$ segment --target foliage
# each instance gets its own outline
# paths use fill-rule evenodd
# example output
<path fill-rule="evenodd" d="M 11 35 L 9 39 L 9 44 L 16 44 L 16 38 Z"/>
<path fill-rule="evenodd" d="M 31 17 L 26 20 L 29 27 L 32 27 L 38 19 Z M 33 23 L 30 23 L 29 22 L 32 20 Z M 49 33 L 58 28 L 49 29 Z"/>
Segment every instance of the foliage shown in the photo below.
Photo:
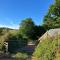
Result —
<path fill-rule="evenodd" d="M 33 27 L 34 27 L 34 23 L 31 18 L 26 18 L 28 19 L 23 20 L 20 25 L 19 33 L 25 38 L 31 38 L 32 33 L 34 32 Z"/>
<path fill-rule="evenodd" d="M 28 39 L 29 40 L 37 40 L 45 31 L 45 29 L 41 26 L 39 26 L 35 25 L 31 18 L 26 18 L 28 19 L 23 20 L 20 26 L 19 32 L 23 37 Z"/>
<path fill-rule="evenodd" d="M 46 32 L 46 31 L 43 26 L 36 26 L 35 24 L 34 31 L 31 36 L 32 36 L 32 39 L 36 40 Z"/>
<path fill-rule="evenodd" d="M 15 34 L 17 35 L 10 35 L 8 41 L 9 39 L 8 44 L 9 44 L 8 47 L 10 53 L 14 53 L 21 49 L 23 47 L 27 45 L 27 39 L 24 39 L 21 35 Z"/>
<path fill-rule="evenodd" d="M 18 52 L 11 57 L 19 59 L 23 60 L 26 60 L 28 56 L 26 53 L 22 53 Z"/>
<path fill-rule="evenodd" d="M 44 18 L 44 22 L 43 26 L 47 29 L 58 28 L 60 27 L 60 0 L 55 0 L 55 3 L 51 5 L 48 12 Z"/>
<path fill-rule="evenodd" d="M 18 35 L 18 30 L 11 29 L 5 28 L 0 28 L 1 33 L 0 36 L 0 50 L 4 50 L 3 51 L 5 50 L 4 42 L 8 41 L 6 42 L 8 42 L 8 46 L 9 48 L 8 49 L 10 53 L 15 52 L 22 47 L 26 46 L 27 44 L 27 39 L 22 37 L 19 33 Z"/>
<path fill-rule="evenodd" d="M 48 38 L 48 40 L 46 36 L 46 39 L 39 43 L 35 50 L 35 52 L 33 53 L 33 57 L 34 56 L 36 60 L 53 60 L 55 57 L 55 53 L 56 55 L 55 51 L 59 48 L 57 47 L 60 47 L 60 38 L 57 36 L 53 38 Z M 59 40 L 59 44 L 58 42 Z M 59 36 L 60 36 L 60 35 L 59 34 Z"/>
<path fill-rule="evenodd" d="M 5 28 L 0 28 L 0 49 L 1 51 L 4 44 L 4 41 L 8 39 L 8 33 L 9 35 L 8 31 L 11 29 Z"/>

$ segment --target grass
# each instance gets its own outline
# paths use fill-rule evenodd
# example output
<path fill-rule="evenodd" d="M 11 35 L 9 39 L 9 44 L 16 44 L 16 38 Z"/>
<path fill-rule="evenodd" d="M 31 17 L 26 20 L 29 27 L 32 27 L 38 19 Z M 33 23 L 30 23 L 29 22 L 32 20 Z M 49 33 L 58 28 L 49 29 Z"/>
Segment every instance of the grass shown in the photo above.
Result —
<path fill-rule="evenodd" d="M 60 34 L 59 36 L 57 35 L 56 37 L 52 38 L 48 37 L 48 40 L 47 37 L 44 39 L 46 40 L 44 40 L 38 44 L 38 46 L 36 48 L 34 54 L 33 52 L 33 57 L 35 57 L 35 60 L 55 60 L 53 59 L 59 60 L 60 58 L 60 53 L 57 54 L 56 52 L 59 47 L 60 49 Z"/>

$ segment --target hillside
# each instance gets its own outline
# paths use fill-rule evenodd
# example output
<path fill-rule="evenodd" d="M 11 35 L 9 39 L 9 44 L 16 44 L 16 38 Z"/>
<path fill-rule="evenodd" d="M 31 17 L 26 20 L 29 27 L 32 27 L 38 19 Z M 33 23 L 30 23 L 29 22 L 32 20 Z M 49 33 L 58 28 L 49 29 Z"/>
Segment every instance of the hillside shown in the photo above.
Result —
<path fill-rule="evenodd" d="M 60 60 L 60 29 L 52 29 L 48 31 L 43 35 L 43 36 L 39 38 L 39 43 L 36 48 L 33 54 L 33 56 L 35 59 L 33 60 Z"/>
<path fill-rule="evenodd" d="M 15 33 L 17 30 L 18 29 L 13 29 L 4 27 L 0 27 L 0 35 L 3 34 L 4 36 L 5 32 L 12 32 L 13 34 L 13 30 Z"/>
<path fill-rule="evenodd" d="M 8 28 L 2 27 L 4 28 L 0 28 L 0 49 L 1 51 L 3 44 L 4 46 L 4 41 L 8 40 L 9 33 L 10 34 L 16 34 L 17 32 L 17 30 Z"/>

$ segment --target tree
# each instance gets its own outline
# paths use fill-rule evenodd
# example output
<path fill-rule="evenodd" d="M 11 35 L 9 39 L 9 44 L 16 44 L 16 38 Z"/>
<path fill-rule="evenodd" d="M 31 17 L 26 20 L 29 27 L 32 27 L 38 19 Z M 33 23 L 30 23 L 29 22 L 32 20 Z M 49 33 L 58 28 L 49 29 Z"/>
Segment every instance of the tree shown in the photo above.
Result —
<path fill-rule="evenodd" d="M 46 32 L 46 31 L 43 26 L 39 26 L 35 25 L 33 29 L 34 31 L 31 36 L 33 40 L 36 40 Z"/>
<path fill-rule="evenodd" d="M 58 28 L 60 27 L 60 0 L 55 0 L 55 3 L 51 5 L 48 11 L 48 12 L 44 18 L 44 22 L 43 26 L 47 29 Z"/>
<path fill-rule="evenodd" d="M 26 18 L 28 19 L 23 20 L 20 25 L 19 32 L 24 38 L 32 39 L 31 38 L 31 36 L 34 31 L 34 29 L 33 29 L 35 25 L 31 18 Z"/>
<path fill-rule="evenodd" d="M 31 18 L 26 18 L 28 19 L 23 20 L 20 25 L 19 32 L 23 37 L 28 39 L 29 40 L 37 40 L 45 31 L 44 27 L 35 25 Z"/>

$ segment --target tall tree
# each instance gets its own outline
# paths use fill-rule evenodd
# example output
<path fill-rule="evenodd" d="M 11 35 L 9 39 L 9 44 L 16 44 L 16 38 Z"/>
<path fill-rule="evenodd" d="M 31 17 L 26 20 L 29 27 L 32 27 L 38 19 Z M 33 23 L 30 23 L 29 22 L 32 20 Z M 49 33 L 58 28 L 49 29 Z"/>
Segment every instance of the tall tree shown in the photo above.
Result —
<path fill-rule="evenodd" d="M 45 31 L 45 29 L 41 26 L 39 26 L 35 25 L 31 18 L 26 18 L 28 19 L 23 20 L 21 24 L 20 25 L 19 33 L 25 38 L 27 38 L 29 40 L 37 40 Z"/>
<path fill-rule="evenodd" d="M 34 29 L 33 29 L 35 25 L 31 18 L 26 18 L 28 19 L 23 20 L 20 25 L 19 32 L 24 38 L 32 39 L 31 38 L 31 36 L 34 31 Z"/>
<path fill-rule="evenodd" d="M 48 12 L 44 18 L 44 22 L 43 26 L 47 29 L 55 28 L 59 28 L 60 26 L 60 0 L 55 0 L 54 4 L 52 4 L 49 8 Z"/>

